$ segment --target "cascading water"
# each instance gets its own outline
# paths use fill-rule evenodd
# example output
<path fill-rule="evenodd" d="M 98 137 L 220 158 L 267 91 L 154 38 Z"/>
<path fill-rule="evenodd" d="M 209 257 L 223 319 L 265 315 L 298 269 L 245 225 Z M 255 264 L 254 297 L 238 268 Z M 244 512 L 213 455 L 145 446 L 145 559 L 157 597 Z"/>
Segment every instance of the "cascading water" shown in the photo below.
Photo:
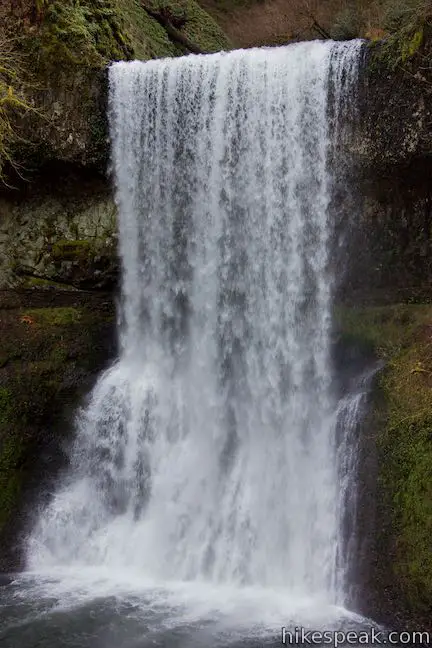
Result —
<path fill-rule="evenodd" d="M 333 218 L 330 209 L 334 172 L 330 151 L 337 130 L 329 117 L 329 96 L 332 83 L 336 122 L 355 75 L 361 43 L 311 42 L 282 47 L 113 65 L 110 70 L 110 126 L 119 218 L 122 271 L 121 353 L 118 362 L 100 377 L 87 407 L 79 414 L 70 471 L 43 512 L 29 541 L 28 562 L 30 570 L 45 571 L 53 568 L 131 570 L 156 583 L 185 582 L 289 592 L 293 598 L 344 604 L 344 563 L 340 548 L 340 507 L 346 491 L 341 487 L 341 454 L 336 433 L 339 406 L 334 392 L 330 353 L 333 274 L 331 254 Z"/>

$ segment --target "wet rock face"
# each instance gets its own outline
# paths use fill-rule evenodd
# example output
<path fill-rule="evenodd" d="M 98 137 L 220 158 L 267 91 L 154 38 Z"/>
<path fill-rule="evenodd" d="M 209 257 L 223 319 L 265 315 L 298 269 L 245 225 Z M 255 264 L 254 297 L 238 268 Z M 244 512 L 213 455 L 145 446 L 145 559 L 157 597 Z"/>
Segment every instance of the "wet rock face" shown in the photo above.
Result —
<path fill-rule="evenodd" d="M 37 112 L 27 114 L 18 126 L 29 146 L 23 146 L 17 155 L 23 155 L 23 163 L 38 167 L 47 160 L 57 160 L 63 162 L 69 162 L 86 167 L 96 167 L 102 174 L 107 167 L 109 147 L 108 138 L 108 128 L 106 116 L 108 96 L 108 79 L 107 68 L 101 69 L 82 66 L 61 68 L 40 73 L 41 80 L 35 84 L 36 88 L 28 91 L 30 102 L 37 107 Z"/>
<path fill-rule="evenodd" d="M 432 155 L 432 67 L 430 62 L 432 54 L 432 33 L 425 32 L 424 43 L 412 57 L 396 64 L 392 58 L 396 53 L 386 49 L 386 42 L 366 48 L 360 77 L 359 100 L 360 120 L 354 145 L 355 153 L 365 171 L 372 170 L 379 175 L 398 165 L 411 166 L 414 160 Z"/>
<path fill-rule="evenodd" d="M 2 341 L 0 349 L 0 571 L 13 571 L 24 566 L 21 541 L 35 511 L 35 500 L 40 496 L 47 496 L 59 471 L 67 463 L 66 449 L 73 430 L 74 413 L 91 388 L 99 373 L 116 355 L 115 310 L 111 295 L 103 293 L 60 291 L 22 290 L 18 291 L 0 291 L 0 336 Z"/>
<path fill-rule="evenodd" d="M 432 174 L 432 157 L 414 159 L 411 164 L 403 164 L 369 173 L 360 177 L 359 186 L 360 201 L 354 218 L 350 219 L 347 255 L 347 264 L 341 294 L 350 301 L 381 304 L 399 302 L 419 302 L 432 300 L 432 187 L 430 181 Z"/>
<path fill-rule="evenodd" d="M 93 289 L 107 289 L 114 287 L 117 277 L 117 240 L 116 209 L 108 181 L 97 173 L 90 174 L 67 168 L 60 172 L 51 168 L 18 191 L 4 191 L 0 198 L 0 288 L 22 287 L 43 288 L 63 287 Z"/>
<path fill-rule="evenodd" d="M 432 403 L 431 399 L 432 375 L 432 304 L 411 304 L 341 307 L 337 314 L 341 346 L 349 360 L 350 349 L 360 351 L 363 358 L 373 353 L 380 369 L 374 379 L 369 410 L 361 425 L 358 462 L 359 470 L 357 518 L 357 533 L 358 553 L 355 567 L 356 609 L 368 616 L 395 628 L 431 630 L 432 610 L 432 556 L 430 551 L 431 499 L 430 467 L 432 460 Z"/>
<path fill-rule="evenodd" d="M 429 301 L 432 297 L 432 186 L 430 180 L 432 176 L 432 47 L 431 37 L 419 52 L 405 63 L 392 67 L 387 54 L 383 55 L 379 46 L 366 50 L 360 76 L 359 93 L 359 115 L 349 144 L 355 166 L 352 181 L 359 199 L 354 210 L 350 210 L 346 276 L 341 291 L 343 297 L 358 302 L 390 303 L 397 301 Z"/>
<path fill-rule="evenodd" d="M 4 0 L 0 5 L 0 38 L 9 45 L 19 61 L 25 83 L 25 99 L 34 110 L 23 111 L 13 122 L 19 137 L 12 156 L 18 165 L 39 167 L 48 160 L 58 160 L 88 167 L 95 167 L 104 172 L 108 159 L 107 96 L 108 92 L 107 67 L 112 61 L 140 59 L 183 55 L 189 52 L 170 39 L 165 29 L 135 0 L 51 0 L 47 2 L 35 2 L 31 0 Z M 212 52 L 229 48 L 229 41 L 214 19 L 194 0 L 181 1 L 170 0 L 164 4 L 170 12 L 185 14 L 182 34 L 205 51 Z"/>

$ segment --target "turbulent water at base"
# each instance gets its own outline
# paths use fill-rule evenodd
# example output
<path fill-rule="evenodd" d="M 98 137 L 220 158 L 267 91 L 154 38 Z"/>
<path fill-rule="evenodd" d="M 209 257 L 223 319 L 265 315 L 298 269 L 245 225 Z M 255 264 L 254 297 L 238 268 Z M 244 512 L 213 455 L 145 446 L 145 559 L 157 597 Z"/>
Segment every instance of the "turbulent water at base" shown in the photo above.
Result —
<path fill-rule="evenodd" d="M 28 546 L 28 589 L 67 605 L 112 595 L 144 612 L 145 627 L 136 643 L 117 641 L 117 645 L 214 646 L 245 638 L 252 647 L 252 625 L 262 638 L 286 623 L 337 626 L 351 618 L 344 609 L 347 563 L 342 520 L 355 464 L 349 449 L 357 395 L 339 402 L 334 387 L 331 356 L 333 273 L 332 269 L 334 158 L 340 124 L 356 76 L 360 43 L 312 42 L 277 48 L 248 50 L 204 56 L 116 64 L 110 68 L 110 126 L 119 218 L 122 269 L 121 348 L 119 360 L 101 376 L 86 407 L 79 413 L 70 469 L 37 521 Z M 177 624 L 192 629 L 183 643 L 164 633 Z M 225 634 L 211 637 L 208 626 L 221 621 Z M 208 631 L 201 643 L 196 639 L 197 624 Z M 112 646 L 108 638 L 97 645 Z"/>

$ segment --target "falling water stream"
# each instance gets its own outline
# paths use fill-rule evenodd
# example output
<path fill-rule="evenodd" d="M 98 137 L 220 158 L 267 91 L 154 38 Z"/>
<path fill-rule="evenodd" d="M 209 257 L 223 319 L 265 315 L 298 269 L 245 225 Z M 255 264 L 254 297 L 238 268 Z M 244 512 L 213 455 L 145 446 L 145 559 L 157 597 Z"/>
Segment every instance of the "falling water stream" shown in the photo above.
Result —
<path fill-rule="evenodd" d="M 308 42 L 289 46 L 112 65 L 110 72 L 109 116 L 119 221 L 122 286 L 119 359 L 99 379 L 85 408 L 78 413 L 69 469 L 40 515 L 28 541 L 28 572 L 18 578 L 9 620 L 10 647 L 31 648 L 44 636 L 47 647 L 64 645 L 109 648 L 281 645 L 280 628 L 302 625 L 314 629 L 368 626 L 368 622 L 345 610 L 349 553 L 342 523 L 355 471 L 352 431 L 357 422 L 358 392 L 340 399 L 335 389 L 331 353 L 333 278 L 332 249 L 335 218 L 331 208 L 336 158 L 333 154 L 350 91 L 354 91 L 361 43 Z"/>

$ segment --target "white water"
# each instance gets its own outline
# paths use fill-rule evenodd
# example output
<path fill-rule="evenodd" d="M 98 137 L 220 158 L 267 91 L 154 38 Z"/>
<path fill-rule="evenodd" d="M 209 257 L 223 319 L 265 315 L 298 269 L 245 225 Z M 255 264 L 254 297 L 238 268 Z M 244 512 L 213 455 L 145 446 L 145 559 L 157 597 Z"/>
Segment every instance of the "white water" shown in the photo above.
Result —
<path fill-rule="evenodd" d="M 329 161 L 337 130 L 329 118 L 329 87 L 333 84 L 337 120 L 354 79 L 360 44 L 317 42 L 284 47 L 114 65 L 110 71 L 110 121 L 120 229 L 120 253 L 123 267 L 120 359 L 98 381 L 87 407 L 79 414 L 70 470 L 39 519 L 29 543 L 28 564 L 32 571 L 133 573 L 143 581 L 168 587 L 194 580 L 212 592 L 215 586 L 279 593 L 283 600 L 343 604 L 345 563 L 341 551 L 341 506 L 346 494 L 341 478 L 349 426 L 338 450 L 335 431 L 340 407 L 333 392 L 330 347 L 333 274 L 331 267 L 332 217 L 330 203 L 334 172 Z"/>
<path fill-rule="evenodd" d="M 360 447 L 359 430 L 370 394 L 370 387 L 376 373 L 382 366 L 377 363 L 356 377 L 347 394 L 339 401 L 336 414 L 336 437 L 338 442 L 337 455 L 336 459 L 339 471 L 339 495 L 338 499 L 339 511 L 338 529 L 343 529 L 344 533 L 339 535 L 338 550 L 342 563 L 339 575 L 341 589 L 346 598 L 352 598 L 352 584 L 350 580 L 350 571 L 354 568 L 359 546 L 357 534 L 358 494 L 357 481 L 359 473 Z"/>

